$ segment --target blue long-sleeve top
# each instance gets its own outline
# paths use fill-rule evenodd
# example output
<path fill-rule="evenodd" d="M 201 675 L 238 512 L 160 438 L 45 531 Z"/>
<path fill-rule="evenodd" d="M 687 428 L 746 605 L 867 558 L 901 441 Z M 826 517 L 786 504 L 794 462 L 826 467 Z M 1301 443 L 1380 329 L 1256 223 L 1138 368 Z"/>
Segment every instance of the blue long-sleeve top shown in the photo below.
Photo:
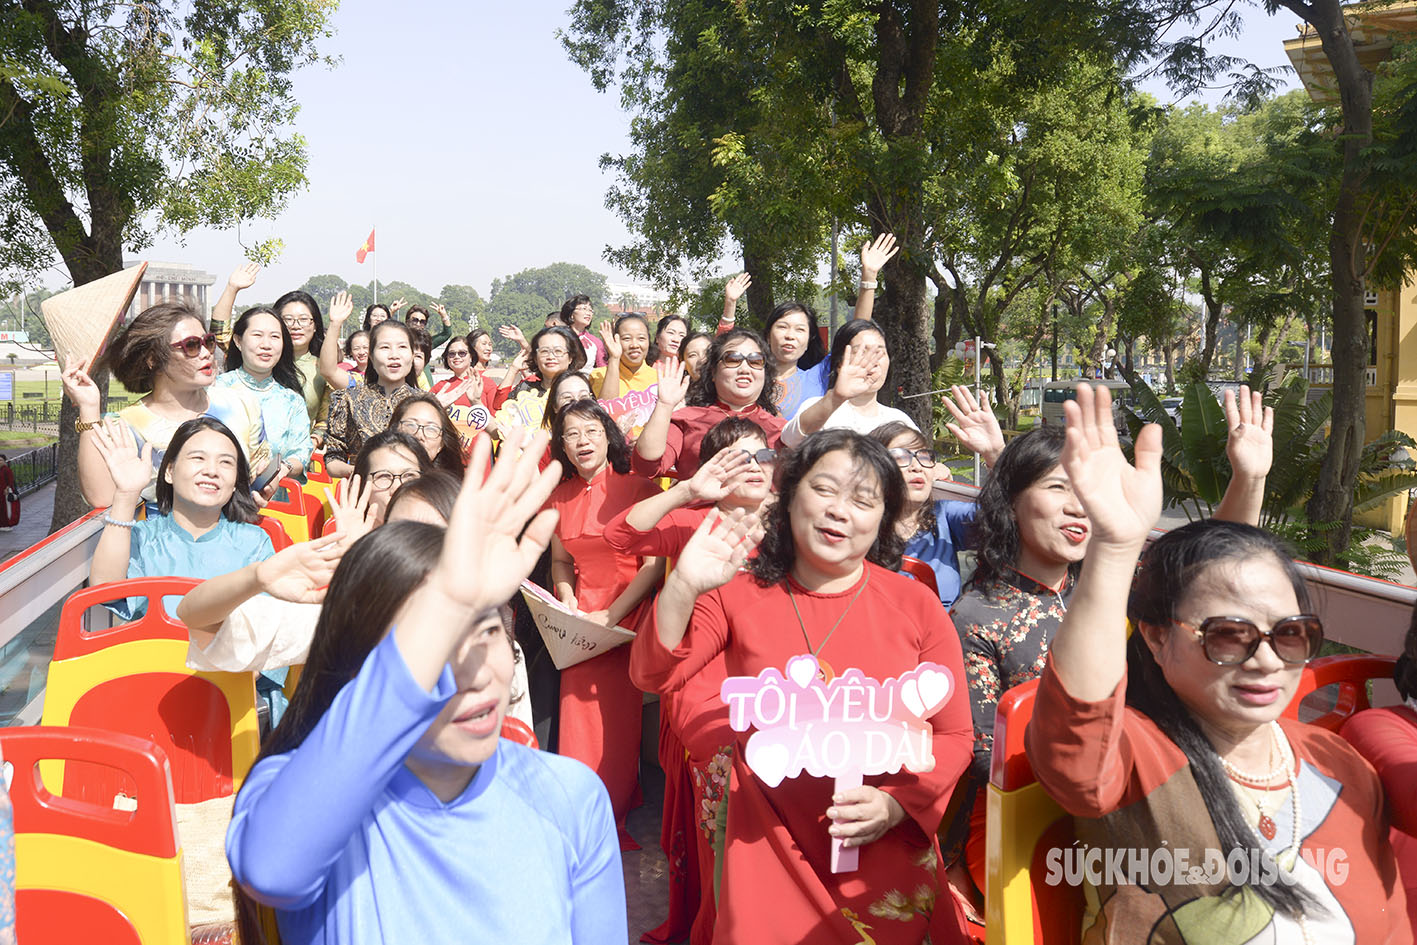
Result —
<path fill-rule="evenodd" d="M 502 740 L 459 797 L 444 804 L 402 762 L 457 688 L 447 667 L 431 693 L 414 680 L 389 632 L 297 750 L 265 759 L 254 767 L 237 798 L 225 845 L 234 876 L 253 897 L 275 908 L 284 945 L 361 945 L 390 942 L 574 943 L 586 945 L 628 940 L 624 885 L 618 841 L 607 791 L 592 770 L 578 762 Z"/>
<path fill-rule="evenodd" d="M 973 523 L 975 508 L 974 503 L 952 500 L 938 500 L 935 505 L 936 525 L 932 531 L 917 534 L 905 546 L 904 555 L 927 562 L 935 573 L 940 600 L 948 608 L 958 597 L 962 586 L 957 551 L 966 546 L 968 529 Z"/>
<path fill-rule="evenodd" d="M 297 459 L 303 467 L 309 464 L 312 448 L 310 419 L 303 395 L 282 386 L 271 377 L 258 381 L 242 367 L 219 376 L 214 383 L 216 387 L 243 390 L 258 401 L 270 449 L 278 460 Z"/>

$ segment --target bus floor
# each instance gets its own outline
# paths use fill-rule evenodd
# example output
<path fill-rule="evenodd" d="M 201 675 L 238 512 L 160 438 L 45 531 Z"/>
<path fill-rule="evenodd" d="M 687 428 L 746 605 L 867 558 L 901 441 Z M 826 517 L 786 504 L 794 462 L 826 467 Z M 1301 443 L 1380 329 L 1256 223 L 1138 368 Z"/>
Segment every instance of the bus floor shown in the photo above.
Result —
<path fill-rule="evenodd" d="M 669 877 L 666 857 L 660 846 L 660 829 L 664 790 L 664 775 L 659 765 L 645 757 L 641 765 L 641 785 L 644 803 L 629 814 L 627 821 L 628 830 L 642 850 L 622 852 L 628 915 L 629 943 L 637 943 L 643 933 L 659 926 L 667 916 L 668 889 Z"/>

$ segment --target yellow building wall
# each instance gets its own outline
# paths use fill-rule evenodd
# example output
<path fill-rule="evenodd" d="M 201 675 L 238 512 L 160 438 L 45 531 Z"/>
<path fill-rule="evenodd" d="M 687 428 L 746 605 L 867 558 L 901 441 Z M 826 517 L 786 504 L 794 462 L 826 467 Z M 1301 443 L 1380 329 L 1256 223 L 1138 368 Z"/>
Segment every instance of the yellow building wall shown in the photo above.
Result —
<path fill-rule="evenodd" d="M 1367 436 L 1370 440 L 1391 429 L 1397 429 L 1417 438 L 1417 278 L 1410 273 L 1402 289 L 1379 292 L 1378 357 L 1379 390 L 1391 392 L 1387 411 L 1377 410 L 1371 390 L 1366 418 L 1368 425 Z M 1383 511 L 1383 525 L 1396 535 L 1401 535 L 1407 506 L 1406 496 L 1399 495 L 1390 500 Z"/>

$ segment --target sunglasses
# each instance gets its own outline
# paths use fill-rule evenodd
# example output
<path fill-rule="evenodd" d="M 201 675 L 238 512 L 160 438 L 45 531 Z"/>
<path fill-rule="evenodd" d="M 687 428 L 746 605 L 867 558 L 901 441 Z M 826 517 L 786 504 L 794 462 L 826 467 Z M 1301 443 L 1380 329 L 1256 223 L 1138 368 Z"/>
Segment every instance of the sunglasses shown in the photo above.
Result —
<path fill-rule="evenodd" d="M 1281 660 L 1290 665 L 1306 664 L 1319 655 L 1324 639 L 1322 621 L 1318 616 L 1307 614 L 1280 619 L 1267 631 L 1262 630 L 1254 623 L 1243 618 L 1220 616 L 1207 618 L 1197 627 L 1177 620 L 1176 625 L 1193 632 L 1201 642 L 1206 658 L 1217 665 L 1235 665 L 1245 662 L 1256 653 L 1261 641 L 1266 641 Z"/>
<path fill-rule="evenodd" d="M 203 348 L 208 352 L 213 352 L 217 346 L 217 340 L 214 333 L 209 332 L 201 336 L 190 336 L 178 342 L 170 343 L 170 347 L 175 350 L 179 350 L 188 358 L 197 358 Z"/>
<path fill-rule="evenodd" d="M 469 356 L 469 351 L 465 349 L 454 349 L 447 352 L 449 360 L 465 358 Z"/>
<path fill-rule="evenodd" d="M 777 457 L 777 451 L 769 448 L 763 448 L 755 451 L 743 450 L 736 451 L 741 453 L 747 457 L 749 461 L 759 465 L 763 465 L 774 462 Z"/>
<path fill-rule="evenodd" d="M 754 370 L 762 370 L 766 364 L 765 357 L 760 353 L 745 354 L 740 352 L 730 352 L 720 356 L 720 363 L 724 366 L 731 368 L 737 368 L 746 362 L 749 367 Z"/>
<path fill-rule="evenodd" d="M 888 453 L 901 468 L 908 468 L 913 460 L 917 462 L 924 468 L 933 468 L 936 463 L 936 457 L 934 451 L 929 449 L 910 450 L 902 447 L 888 449 Z"/>
<path fill-rule="evenodd" d="M 414 316 L 408 318 L 406 322 L 408 325 L 415 326 L 422 326 L 427 324 L 427 319 L 420 316 Z"/>

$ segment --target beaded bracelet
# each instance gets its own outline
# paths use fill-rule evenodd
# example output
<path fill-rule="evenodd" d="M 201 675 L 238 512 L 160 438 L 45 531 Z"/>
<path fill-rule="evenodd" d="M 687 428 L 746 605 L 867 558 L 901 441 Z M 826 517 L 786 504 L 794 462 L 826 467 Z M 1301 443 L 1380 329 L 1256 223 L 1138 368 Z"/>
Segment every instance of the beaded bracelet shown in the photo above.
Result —
<path fill-rule="evenodd" d="M 111 525 L 124 528 L 133 528 L 136 524 L 136 520 L 122 521 L 114 519 L 106 512 L 101 516 L 101 520 L 107 525 Z"/>

